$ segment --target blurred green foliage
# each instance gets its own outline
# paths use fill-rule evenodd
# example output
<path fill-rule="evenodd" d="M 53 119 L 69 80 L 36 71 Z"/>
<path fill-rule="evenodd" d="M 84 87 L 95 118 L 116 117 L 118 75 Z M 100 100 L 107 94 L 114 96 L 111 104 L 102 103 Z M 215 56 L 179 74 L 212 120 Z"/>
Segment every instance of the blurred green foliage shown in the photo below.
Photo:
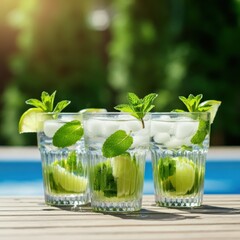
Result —
<path fill-rule="evenodd" d="M 114 20 L 112 29 L 113 39 L 110 45 L 110 53 L 111 58 L 110 65 L 110 83 L 120 91 L 120 102 L 125 95 L 126 89 L 136 92 L 140 95 L 144 95 L 149 92 L 158 92 L 159 96 L 158 99 L 157 110 L 162 110 L 167 108 L 172 101 L 176 101 L 177 97 L 175 94 L 181 82 L 185 69 L 185 63 L 183 57 L 185 56 L 188 49 L 183 45 L 174 44 L 174 40 L 179 32 L 179 21 L 182 21 L 182 16 L 176 15 L 173 8 L 179 7 L 178 11 L 182 11 L 182 7 L 179 1 L 171 1 L 167 0 L 155 1 L 151 0 L 146 3 L 144 0 L 131 0 L 127 1 L 115 0 L 115 8 L 119 10 Z"/>
<path fill-rule="evenodd" d="M 156 111 L 168 111 L 176 107 L 182 108 L 181 103 L 176 96 L 203 93 L 204 100 L 211 99 L 221 100 L 222 104 L 212 127 L 211 140 L 213 144 L 240 145 L 240 128 L 238 123 L 240 119 L 240 96 L 239 92 L 240 86 L 239 76 L 240 72 L 240 1 L 234 0 L 224 1 L 215 0 L 211 1 L 171 0 L 154 1 L 134 0 L 125 1 L 115 0 L 115 4 L 119 10 L 113 25 L 113 39 L 110 45 L 111 67 L 109 75 L 112 86 L 119 90 L 120 101 L 127 89 L 143 95 L 147 92 L 155 92 L 159 94 Z M 118 85 L 115 83 L 123 83 Z"/>
<path fill-rule="evenodd" d="M 36 144 L 35 134 L 18 135 L 17 126 L 20 115 L 29 107 L 23 102 L 30 97 L 39 98 L 43 90 L 50 92 L 57 90 L 56 100 L 68 99 L 73 102 L 65 111 L 78 111 L 83 108 L 90 107 L 104 107 L 111 111 L 117 103 L 126 102 L 126 92 L 134 92 L 141 97 L 151 92 L 155 92 L 159 94 L 156 105 L 155 111 L 169 111 L 175 108 L 183 108 L 177 96 L 203 93 L 204 100 L 211 99 L 222 100 L 222 104 L 212 127 L 212 144 L 239 145 L 240 133 L 239 123 L 240 119 L 240 103 L 239 96 L 240 82 L 237 78 L 240 74 L 240 33 L 239 29 L 240 21 L 240 0 L 213 0 L 208 2 L 184 0 L 93 0 L 85 1 L 73 0 L 69 1 L 61 0 L 14 0 L 8 1 L 4 0 L 0 5 L 11 6 L 11 11 L 7 17 L 10 29 L 15 29 L 17 37 L 16 42 L 17 50 L 10 56 L 9 65 L 11 72 L 11 80 L 6 88 L 2 98 L 3 105 L 1 123 L 2 133 L 0 144 L 19 145 Z M 91 21 L 96 10 L 100 13 L 95 20 L 95 24 L 110 20 L 110 25 L 98 30 Z M 1 8 L 0 17 L 2 22 L 3 13 L 5 8 Z"/>
<path fill-rule="evenodd" d="M 20 116 L 29 106 L 25 105 L 23 101 L 31 97 L 39 98 L 43 90 L 50 92 L 57 90 L 56 102 L 58 98 L 67 99 L 73 101 L 67 111 L 78 111 L 83 108 L 104 106 L 108 107 L 111 96 L 107 81 L 107 69 L 105 64 L 102 60 L 102 49 L 101 49 L 103 38 L 101 32 L 95 31 L 88 26 L 87 18 L 92 6 L 90 1 L 85 1 L 71 0 L 71 2 L 63 0 L 34 0 L 30 1 L 19 1 L 17 8 L 12 12 L 9 20 L 11 25 L 16 28 L 19 32 L 17 39 L 18 50 L 11 58 L 9 63 L 12 73 L 12 82 L 5 91 L 4 98 L 3 120 L 2 124 L 7 144 L 19 145 L 20 144 L 32 144 L 36 137 L 28 134 L 19 136 L 17 133 L 17 123 Z"/>

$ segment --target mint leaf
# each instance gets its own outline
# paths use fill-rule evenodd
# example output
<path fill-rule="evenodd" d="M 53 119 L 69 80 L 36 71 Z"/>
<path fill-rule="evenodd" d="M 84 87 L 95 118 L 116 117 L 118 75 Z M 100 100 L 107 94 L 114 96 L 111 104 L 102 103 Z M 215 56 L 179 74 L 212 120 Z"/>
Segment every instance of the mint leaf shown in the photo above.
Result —
<path fill-rule="evenodd" d="M 201 112 L 205 112 L 209 111 L 212 107 L 212 105 L 203 105 L 205 106 L 201 106 L 197 109 Z"/>
<path fill-rule="evenodd" d="M 77 167 L 77 153 L 74 151 L 70 152 L 69 153 L 67 159 L 68 170 L 69 169 L 73 170 L 72 171 L 76 169 Z"/>
<path fill-rule="evenodd" d="M 56 106 L 53 111 L 54 112 L 59 113 L 60 112 L 71 103 L 71 102 L 67 100 L 63 100 L 59 102 L 58 102 Z"/>
<path fill-rule="evenodd" d="M 128 98 L 129 104 L 134 105 L 132 106 L 138 105 L 141 101 L 137 95 L 133 93 L 129 92 L 131 93 L 128 93 Z"/>
<path fill-rule="evenodd" d="M 29 105 L 31 105 L 37 108 L 39 108 L 43 110 L 44 111 L 46 111 L 46 107 L 45 106 L 42 102 L 37 99 L 28 99 L 25 103 Z"/>
<path fill-rule="evenodd" d="M 74 144 L 79 140 L 80 140 L 83 135 L 83 128 L 81 122 L 77 120 L 72 120 L 74 121 L 68 122 L 61 127 L 57 130 L 53 137 L 53 145 L 57 147 L 61 147 L 62 148 L 70 146 Z"/>
<path fill-rule="evenodd" d="M 58 165 L 63 168 L 67 170 L 68 172 L 75 173 L 79 175 L 83 174 L 84 169 L 83 168 L 81 161 L 77 161 L 77 153 L 76 151 L 72 151 L 68 153 L 67 159 L 63 159 L 59 161 L 57 160 L 52 164 L 54 165 Z"/>
<path fill-rule="evenodd" d="M 73 152 L 70 152 L 67 158 L 67 169 L 71 172 L 73 172 L 79 174 L 83 174 L 83 168 L 82 163 L 81 161 L 77 161 L 77 152 L 75 151 L 71 151 Z"/>
<path fill-rule="evenodd" d="M 122 154 L 128 150 L 132 144 L 134 139 L 123 130 L 118 130 L 108 137 L 105 141 L 102 148 L 102 152 L 104 157 L 109 158 L 117 156 Z"/>
<path fill-rule="evenodd" d="M 53 108 L 54 101 L 56 93 L 56 91 L 53 92 L 51 96 L 46 92 L 44 90 L 41 95 L 42 103 L 45 105 L 47 113 L 48 112 L 52 112 Z"/>
<path fill-rule="evenodd" d="M 129 113 L 134 117 L 138 119 L 139 119 L 139 118 L 138 114 L 134 112 L 134 110 L 130 105 L 126 104 L 119 104 L 121 105 L 116 105 L 118 106 L 114 107 L 115 109 L 120 111 L 123 112 L 127 112 Z"/>
<path fill-rule="evenodd" d="M 164 182 L 164 180 L 168 179 L 168 177 L 173 175 L 174 173 L 175 175 L 176 169 L 176 161 L 174 160 L 170 157 L 163 157 L 165 158 L 160 158 L 159 161 L 159 167 L 158 165 L 160 180 L 161 178 Z"/>
<path fill-rule="evenodd" d="M 198 112 L 198 108 L 201 100 L 203 96 L 204 95 L 200 94 L 196 96 L 195 96 L 191 94 L 187 97 L 189 98 L 183 97 L 185 96 L 180 96 L 179 99 L 184 103 L 187 108 L 189 112 Z"/>
<path fill-rule="evenodd" d="M 131 113 L 135 110 L 134 109 L 133 110 L 129 104 L 121 104 L 119 105 L 118 105 L 114 107 L 115 109 L 120 111 L 123 112 L 127 112 Z"/>
<path fill-rule="evenodd" d="M 141 99 L 135 94 L 130 92 L 129 94 L 128 92 L 128 104 L 121 104 L 116 106 L 115 109 L 124 112 L 128 112 L 133 116 L 142 122 L 143 129 L 145 127 L 143 119 L 147 112 L 149 112 L 154 106 L 152 103 L 153 101 L 158 95 L 154 93 L 149 94 L 142 99 Z"/>
<path fill-rule="evenodd" d="M 153 100 L 157 97 L 157 94 L 153 93 L 149 94 L 143 98 L 143 104 L 144 102 L 143 107 L 143 112 L 150 112 L 150 110 L 156 106 L 154 105 L 152 105 Z"/>
<path fill-rule="evenodd" d="M 213 122 L 213 120 L 216 114 L 218 108 L 221 103 L 220 101 L 212 100 L 208 100 L 204 102 L 200 103 L 203 96 L 202 94 L 197 95 L 195 96 L 191 94 L 187 98 L 183 96 L 179 96 L 179 99 L 184 103 L 187 108 L 189 112 L 210 112 L 211 117 L 210 120 L 210 124 L 209 123 L 208 121 L 204 121 L 203 119 L 199 119 L 199 124 L 198 129 L 194 136 L 192 137 L 191 142 L 191 143 L 201 145 L 203 142 L 206 136 L 209 132 L 210 125 Z M 179 109 L 175 109 L 174 112 L 183 112 L 185 111 Z"/>
<path fill-rule="evenodd" d="M 173 109 L 172 112 L 186 112 L 184 110 L 178 109 Z"/>
<path fill-rule="evenodd" d="M 93 180 L 93 189 L 96 191 L 102 191 L 105 197 L 113 197 L 117 196 L 117 181 L 114 177 L 113 174 L 113 170 L 111 164 L 112 163 L 108 160 L 104 162 L 102 162 L 96 165 L 91 173 L 90 173 Z"/>
<path fill-rule="evenodd" d="M 55 91 L 50 95 L 45 91 L 43 91 L 41 95 L 41 101 L 37 99 L 33 99 L 33 98 L 27 100 L 26 103 L 27 104 L 34 106 L 34 107 L 42 109 L 45 112 L 54 112 L 58 113 L 62 111 L 64 108 L 70 104 L 70 101 L 66 100 L 61 101 L 54 107 L 54 101 L 55 99 L 56 91 Z M 53 111 L 53 107 L 54 109 Z"/>
<path fill-rule="evenodd" d="M 209 131 L 209 122 L 207 121 L 203 121 L 205 120 L 200 119 L 198 129 L 194 136 L 191 138 L 191 142 L 194 144 L 202 144 L 202 143 L 204 140 Z"/>

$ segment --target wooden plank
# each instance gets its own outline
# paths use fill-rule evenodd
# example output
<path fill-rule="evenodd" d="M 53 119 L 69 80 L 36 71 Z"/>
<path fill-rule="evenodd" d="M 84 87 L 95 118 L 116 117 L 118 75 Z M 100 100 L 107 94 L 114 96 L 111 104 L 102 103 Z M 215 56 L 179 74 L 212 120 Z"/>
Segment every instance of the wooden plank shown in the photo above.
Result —
<path fill-rule="evenodd" d="M 0 235 L 1 239 L 17 236 L 19 240 L 20 239 L 24 239 L 25 236 L 32 236 L 35 240 L 35 236 L 47 236 L 51 239 L 51 236 L 77 236 L 81 237 L 88 238 L 88 236 L 93 236 L 97 237 L 102 236 L 102 239 L 111 236 L 114 240 L 116 236 L 120 236 L 124 239 L 129 236 L 142 236 L 142 239 L 150 239 L 156 236 L 162 236 L 164 235 L 168 238 L 175 236 L 183 238 L 189 237 L 189 235 L 204 239 L 209 239 L 208 236 L 213 236 L 216 238 L 225 237 L 225 239 L 230 239 L 230 236 L 235 237 L 240 237 L 240 231 L 235 229 L 234 227 L 223 228 L 219 226 L 213 226 L 209 228 L 202 228 L 200 225 L 198 228 L 188 229 L 184 227 L 179 228 L 174 226 L 166 227 L 167 226 L 157 227 L 131 227 L 127 228 L 123 227 L 96 227 L 95 229 L 93 225 L 93 228 L 66 228 L 64 227 L 55 229 L 51 228 L 47 229 L 45 228 L 31 229 L 14 229 L 14 231 L 10 230 L 2 230 Z M 202 238 L 204 234 L 207 238 Z"/>
<path fill-rule="evenodd" d="M 50 238 L 51 240 L 58 239 L 80 239 L 79 235 L 89 240 L 94 239 L 102 239 L 106 240 L 111 239 L 139 239 L 196 239 L 240 239 L 240 195 L 207 195 L 205 199 L 205 203 L 201 208 L 187 209 L 174 209 L 159 207 L 155 206 L 154 200 L 153 196 L 144 196 L 143 201 L 143 208 L 140 213 L 124 214 L 110 214 L 96 213 L 91 211 L 90 207 L 82 208 L 81 211 L 72 211 L 71 208 L 58 208 L 45 205 L 42 197 L 24 198 L 0 198 L 0 239 L 16 239 L 21 240 Z"/>

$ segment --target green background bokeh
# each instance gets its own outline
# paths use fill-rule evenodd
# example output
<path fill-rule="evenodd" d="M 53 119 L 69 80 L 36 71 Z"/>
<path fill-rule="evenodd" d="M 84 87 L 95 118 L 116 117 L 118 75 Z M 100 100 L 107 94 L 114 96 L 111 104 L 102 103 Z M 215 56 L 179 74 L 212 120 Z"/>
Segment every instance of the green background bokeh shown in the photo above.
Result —
<path fill-rule="evenodd" d="M 84 108 L 93 107 L 106 108 L 111 111 L 116 104 L 126 102 L 127 92 L 134 92 L 141 97 L 151 92 L 155 92 L 159 94 L 154 111 L 169 111 L 175 108 L 184 108 L 177 96 L 203 93 L 204 100 L 211 99 L 221 100 L 222 104 L 212 127 L 211 138 L 211 145 L 240 145 L 240 93 L 240 83 L 239 79 L 240 71 L 240 1 L 236 0 L 221 1 L 217 0 L 208 1 L 172 0 L 101 0 L 92 0 L 86 1 L 72 0 L 68 1 L 62 0 L 1 0 L 0 7 L 0 29 L 1 33 L 0 44 L 1 96 L 0 145 L 31 145 L 36 144 L 35 134 L 18 135 L 18 121 L 22 113 L 29 107 L 23 102 L 29 98 L 40 98 L 40 94 L 44 90 L 50 93 L 57 89 L 56 101 L 64 99 L 71 100 L 71 104 L 65 111 L 78 111 Z"/>

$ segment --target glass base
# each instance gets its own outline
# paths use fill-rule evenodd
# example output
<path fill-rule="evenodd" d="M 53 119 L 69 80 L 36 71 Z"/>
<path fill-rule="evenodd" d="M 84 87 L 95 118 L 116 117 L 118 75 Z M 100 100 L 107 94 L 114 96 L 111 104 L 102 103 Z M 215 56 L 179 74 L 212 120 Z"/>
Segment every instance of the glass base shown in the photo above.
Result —
<path fill-rule="evenodd" d="M 119 202 L 121 201 L 115 202 L 111 202 L 107 201 L 107 202 L 100 201 L 96 201 L 92 200 L 91 205 L 93 211 L 102 212 L 115 212 L 126 213 L 131 212 L 140 211 L 142 204 L 142 199 L 138 200 L 126 201 Z"/>
<path fill-rule="evenodd" d="M 202 202 L 202 198 L 200 197 L 183 197 L 173 198 L 161 196 L 157 197 L 156 197 L 155 201 L 157 206 L 167 207 L 172 208 L 190 208 L 197 207 L 201 206 Z"/>
<path fill-rule="evenodd" d="M 54 206 L 80 206 L 88 204 L 90 201 L 90 199 L 89 194 L 79 195 L 81 194 L 75 195 L 73 194 L 69 196 L 70 195 L 53 195 L 45 194 L 45 200 L 46 204 Z"/>

